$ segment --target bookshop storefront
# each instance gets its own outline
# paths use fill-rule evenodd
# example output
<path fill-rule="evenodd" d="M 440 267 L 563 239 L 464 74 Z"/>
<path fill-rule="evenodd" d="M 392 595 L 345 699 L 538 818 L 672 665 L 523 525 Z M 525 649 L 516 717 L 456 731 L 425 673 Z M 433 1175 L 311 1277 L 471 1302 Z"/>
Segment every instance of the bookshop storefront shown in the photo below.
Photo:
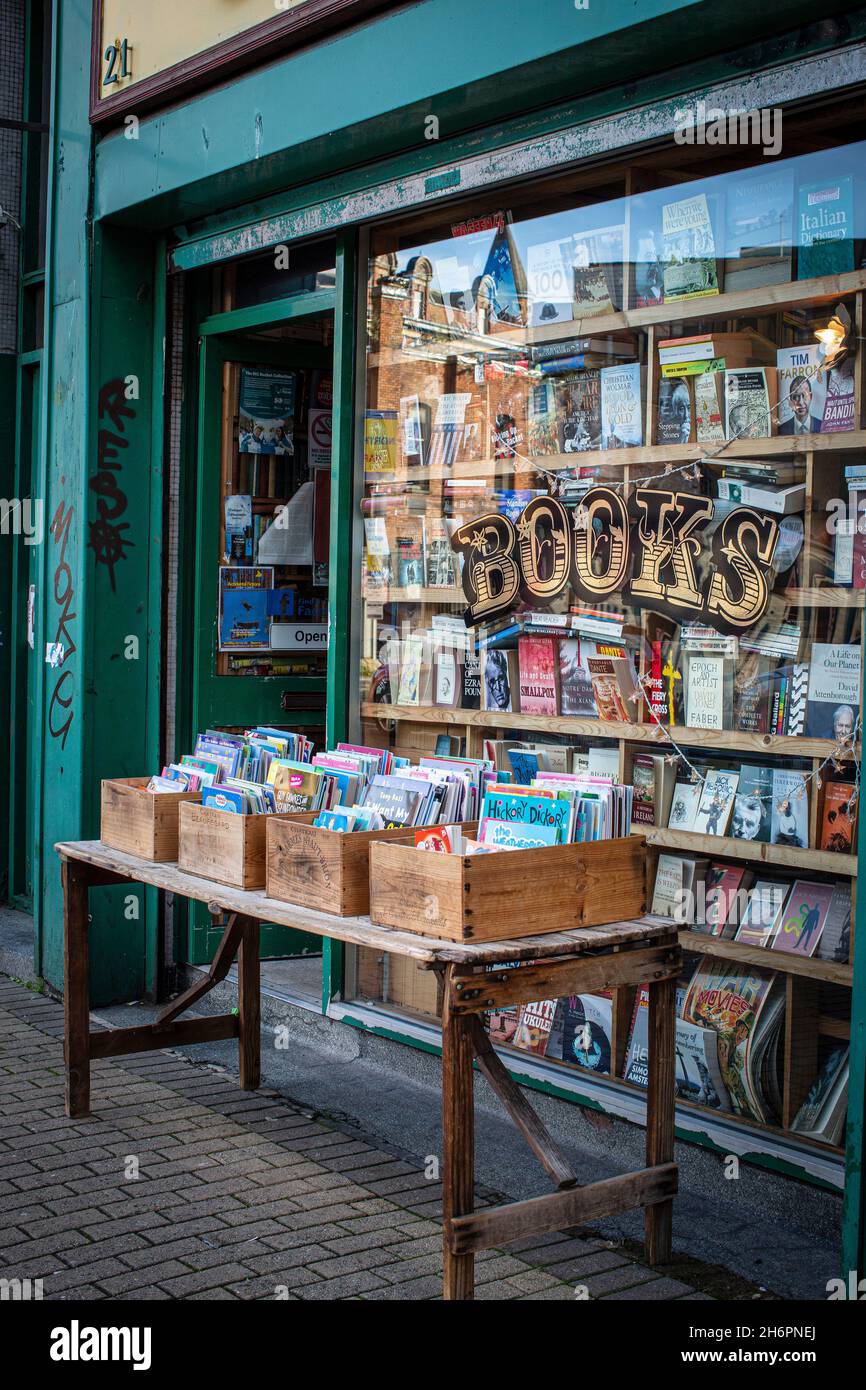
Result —
<path fill-rule="evenodd" d="M 103 524 L 88 544 L 88 592 L 104 599 L 102 637 L 123 650 L 149 547 L 147 681 L 88 691 L 88 725 L 69 720 L 62 744 L 83 736 L 93 822 L 99 778 L 155 771 L 190 751 L 199 731 L 282 725 L 333 749 L 339 740 L 408 757 L 482 760 L 541 799 L 581 785 L 570 834 L 605 839 L 613 826 L 647 837 L 649 909 L 678 921 L 687 959 L 677 1003 L 678 1135 L 835 1189 L 843 1187 L 848 1095 L 861 1105 L 866 974 L 855 951 L 863 600 L 866 559 L 858 519 L 866 485 L 866 224 L 865 51 L 852 43 L 735 82 L 723 77 L 633 109 L 612 99 L 579 122 L 504 140 L 501 127 L 395 171 L 380 165 L 328 180 L 329 197 L 290 199 L 160 222 L 161 206 L 97 218 L 91 373 L 100 390 L 87 509 Z M 639 1125 L 644 1120 L 646 1021 L 641 988 L 555 1000 L 488 1017 L 490 1034 L 520 1081 Z M 436 1050 L 436 976 L 379 950 L 317 943 L 263 932 L 263 956 L 301 961 L 308 1008 L 400 1043 Z M 145 956 L 146 976 L 130 986 L 107 920 L 94 922 L 103 995 L 157 989 L 167 966 L 207 962 L 219 937 L 208 920 L 173 915 L 143 893 L 141 936 L 127 930 L 123 952 Z M 727 112 L 764 110 L 769 119 L 707 133 L 697 104 Z M 105 462 L 104 430 L 122 440 L 123 508 Z M 48 673 L 47 717 L 71 710 L 61 673 Z M 126 741 L 103 735 L 121 698 L 128 718 Z M 97 198 L 114 156 L 109 145 L 96 161 Z"/>

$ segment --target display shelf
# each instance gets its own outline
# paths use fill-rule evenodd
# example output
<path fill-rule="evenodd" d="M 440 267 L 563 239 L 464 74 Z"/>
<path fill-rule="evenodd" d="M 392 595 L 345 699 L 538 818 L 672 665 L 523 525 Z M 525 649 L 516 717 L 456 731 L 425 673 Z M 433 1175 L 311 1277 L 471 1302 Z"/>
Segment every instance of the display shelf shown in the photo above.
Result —
<path fill-rule="evenodd" d="M 866 270 L 858 270 L 851 272 L 824 276 L 813 279 L 762 286 L 750 289 L 585 317 L 567 324 L 509 329 L 496 333 L 497 341 L 514 342 L 529 345 L 589 334 L 595 337 L 624 330 L 637 330 L 663 324 L 678 324 L 694 320 L 729 319 L 744 315 L 768 314 L 788 308 L 832 302 L 866 289 Z"/>
<path fill-rule="evenodd" d="M 848 964 L 841 964 L 745 944 L 684 928 L 677 935 L 684 950 L 750 964 L 788 975 L 794 975 L 849 988 L 852 983 L 852 967 Z"/>
<path fill-rule="evenodd" d="M 588 737 L 598 737 L 664 746 L 668 744 L 666 732 L 653 723 L 640 724 L 565 716 L 539 718 L 534 715 L 437 706 L 418 706 L 365 702 L 361 709 L 362 717 L 448 725 L 465 725 L 491 729 L 499 728 Z M 669 731 L 678 744 L 701 749 L 737 752 L 764 752 L 793 757 L 826 757 L 836 746 L 832 740 L 795 736 L 703 730 L 672 726 Z M 859 757 L 859 745 L 853 753 Z"/>
<path fill-rule="evenodd" d="M 393 475 L 369 475 L 368 484 L 392 486 L 415 482 L 485 477 L 522 470 L 532 470 L 536 463 L 539 468 L 555 472 L 582 466 L 607 467 L 680 465 L 719 453 L 712 461 L 721 464 L 745 459 L 771 463 L 775 460 L 802 458 L 804 467 L 809 453 L 824 454 L 857 450 L 866 451 L 866 430 L 852 430 L 831 434 L 817 434 L 805 436 L 775 436 L 724 441 L 693 442 L 686 444 L 656 444 L 627 448 L 532 456 L 521 455 L 499 459 L 457 460 L 452 466 L 426 465 L 395 470 Z"/>
<path fill-rule="evenodd" d="M 647 844 L 659 848 L 678 850 L 721 858 L 734 858 L 756 864 L 766 864 L 797 870 L 799 877 L 814 872 L 853 878 L 857 876 L 857 856 L 812 849 L 802 849 L 722 836 L 706 835 L 691 831 L 656 828 L 633 824 L 632 833 L 645 835 Z"/>
<path fill-rule="evenodd" d="M 823 607 L 856 609 L 864 607 L 864 597 L 866 597 L 866 590 L 835 586 L 817 587 L 787 589 L 780 595 L 774 595 L 783 598 L 793 606 L 804 607 Z"/>
<path fill-rule="evenodd" d="M 465 606 L 466 600 L 462 590 L 452 586 L 447 587 L 431 586 L 383 586 L 379 588 L 364 588 L 363 599 L 368 603 L 429 603 L 458 604 Z"/>

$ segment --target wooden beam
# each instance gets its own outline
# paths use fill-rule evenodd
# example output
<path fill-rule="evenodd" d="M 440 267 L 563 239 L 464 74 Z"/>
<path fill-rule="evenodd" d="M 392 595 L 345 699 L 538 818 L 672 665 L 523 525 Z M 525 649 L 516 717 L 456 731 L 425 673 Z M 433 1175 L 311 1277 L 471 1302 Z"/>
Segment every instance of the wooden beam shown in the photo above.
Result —
<path fill-rule="evenodd" d="M 87 1115 L 90 1110 L 89 990 L 88 889 L 92 871 L 88 866 L 64 858 L 61 865 L 64 911 L 64 1021 L 65 1107 L 67 1116 L 73 1118 Z"/>
<path fill-rule="evenodd" d="M 592 957 L 587 956 L 546 961 L 536 964 L 523 965 L 507 971 L 487 971 L 475 974 L 461 973 L 453 977 L 452 1011 L 457 1015 L 482 1012 L 538 999 L 552 998 L 676 978 L 681 967 L 681 952 L 676 943 Z"/>
<path fill-rule="evenodd" d="M 474 1203 L 474 1114 L 473 1049 L 467 1020 L 454 1014 L 451 1007 L 453 966 L 449 966 L 443 1005 L 442 1026 L 443 1180 L 443 1248 L 444 1264 L 443 1299 L 448 1300 L 474 1300 L 474 1255 L 470 1252 L 453 1252 L 448 1238 L 448 1222 L 458 1218 L 471 1219 Z"/>
<path fill-rule="evenodd" d="M 446 1219 L 446 1243 L 455 1257 L 479 1250 L 501 1246 L 521 1238 L 565 1229 L 638 1207 L 668 1202 L 677 1192 L 677 1168 L 674 1163 L 641 1170 L 573 1189 Z"/>
<path fill-rule="evenodd" d="M 239 1036 L 239 1017 L 235 1014 L 223 1014 L 169 1023 L 161 1027 L 152 1024 L 94 1032 L 89 1035 L 90 1057 L 95 1058 L 111 1057 L 203 1042 L 210 1042 Z"/>
<path fill-rule="evenodd" d="M 241 1090 L 255 1090 L 260 1086 L 261 1068 L 260 958 L 260 929 L 258 920 L 248 918 L 243 920 L 243 933 L 238 960 L 239 1046 L 239 1069 Z"/>
<path fill-rule="evenodd" d="M 523 1135 L 532 1151 L 559 1189 L 575 1187 L 578 1180 L 571 1166 L 530 1104 L 524 1092 L 511 1076 L 493 1047 L 479 1019 L 472 1014 L 468 1020 L 468 1027 L 479 1068 L 499 1098 L 513 1122 Z"/>
<path fill-rule="evenodd" d="M 228 918 L 220 941 L 210 966 L 207 976 L 197 981 L 162 1009 L 154 1020 L 154 1026 L 163 1026 L 184 1011 L 226 977 L 236 953 L 241 946 L 246 918 L 233 912 Z M 221 911 L 211 912 L 211 916 L 222 916 Z"/>
<path fill-rule="evenodd" d="M 648 1076 L 645 1149 L 647 1168 L 671 1164 L 674 1154 L 675 1090 L 676 980 L 672 978 L 648 984 Z M 645 1215 L 645 1245 L 648 1263 L 654 1265 L 669 1261 L 671 1252 L 673 1202 L 669 1200 L 649 1208 Z"/>

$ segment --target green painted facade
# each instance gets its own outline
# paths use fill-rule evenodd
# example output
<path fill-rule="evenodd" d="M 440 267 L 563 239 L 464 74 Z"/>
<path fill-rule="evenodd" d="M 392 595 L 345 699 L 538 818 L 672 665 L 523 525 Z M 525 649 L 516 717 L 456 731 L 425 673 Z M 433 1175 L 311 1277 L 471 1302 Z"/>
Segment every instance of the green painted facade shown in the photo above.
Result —
<path fill-rule="evenodd" d="M 137 127 L 94 134 L 88 120 L 91 6 L 83 0 L 58 0 L 53 44 L 45 335 L 37 416 L 42 447 L 34 491 L 45 498 L 46 538 L 38 556 L 34 681 L 31 711 L 33 892 L 38 971 L 56 988 L 62 983 L 62 903 L 54 842 L 98 834 L 100 778 L 148 772 L 158 765 L 162 700 L 163 412 L 167 268 L 190 269 L 324 225 L 337 226 L 351 194 L 367 220 L 382 212 L 380 185 L 398 188 L 426 172 L 489 157 L 529 139 L 557 140 L 558 132 L 654 101 L 675 104 L 678 94 L 831 50 L 866 35 L 866 11 L 850 7 L 838 16 L 814 23 L 814 5 L 770 0 L 760 8 L 720 6 L 713 0 L 625 0 L 578 9 L 569 1 L 512 0 L 493 17 L 489 0 L 419 0 L 139 120 Z M 335 306 L 334 458 L 329 613 L 333 641 L 327 692 L 328 737 L 339 737 L 347 717 L 357 265 L 357 228 L 339 229 Z M 159 956 L 153 895 L 104 889 L 93 900 L 92 999 L 101 1004 L 157 992 Z M 852 1150 L 846 1254 L 850 1267 L 863 1267 L 864 1200 L 860 1180 L 866 1059 L 866 953 L 862 953 L 854 985 L 858 1024 L 852 1034 Z M 196 627 L 200 591 L 192 557 L 181 575 L 181 648 Z M 177 728 L 191 732 L 195 721 L 196 672 L 188 671 L 178 693 Z M 325 943 L 323 1006 L 341 989 L 342 948 Z M 196 510 L 195 459 L 184 443 L 185 507 Z M 64 644 L 62 665 L 42 661 L 47 642 Z M 197 381 L 196 343 L 187 343 L 187 381 Z M 206 338 L 241 325 L 210 321 Z M 184 429 L 191 439 L 195 403 L 187 400 Z M 424 138 L 430 115 L 438 118 L 438 140 Z M 0 602 L 9 592 L 9 578 L 0 569 Z"/>

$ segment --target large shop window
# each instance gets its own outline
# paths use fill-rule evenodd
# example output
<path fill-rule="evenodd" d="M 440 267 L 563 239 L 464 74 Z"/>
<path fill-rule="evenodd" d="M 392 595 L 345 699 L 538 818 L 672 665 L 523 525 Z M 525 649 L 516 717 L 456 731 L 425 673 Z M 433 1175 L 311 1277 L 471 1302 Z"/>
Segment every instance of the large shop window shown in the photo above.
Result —
<path fill-rule="evenodd" d="M 588 770 L 634 786 L 633 826 L 650 844 L 649 902 L 654 912 L 679 916 L 686 953 L 677 1027 L 677 1083 L 681 1100 L 830 1147 L 841 1145 L 846 1108 L 866 530 L 863 374 L 864 272 L 864 145 L 819 150 L 829 124 L 819 116 L 810 130 L 787 126 L 783 159 L 763 159 L 760 151 L 671 145 L 618 165 L 496 194 L 495 200 L 373 232 L 367 282 L 367 348 L 357 552 L 361 555 L 357 732 L 364 741 L 405 751 L 486 757 L 521 782 L 541 770 Z M 646 1011 L 642 990 L 543 1001 L 487 1019 L 495 1042 L 635 1087 L 645 1085 Z M 400 961 L 363 949 L 350 961 L 348 996 L 415 1015 L 436 1013 L 435 978 Z"/>

